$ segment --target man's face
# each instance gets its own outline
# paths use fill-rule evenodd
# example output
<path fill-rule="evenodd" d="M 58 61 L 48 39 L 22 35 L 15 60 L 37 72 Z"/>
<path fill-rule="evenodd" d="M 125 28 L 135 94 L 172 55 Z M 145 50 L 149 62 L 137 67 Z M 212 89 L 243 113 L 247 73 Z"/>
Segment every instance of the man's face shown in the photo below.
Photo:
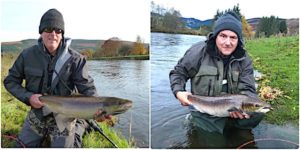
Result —
<path fill-rule="evenodd" d="M 42 39 L 45 46 L 50 54 L 54 55 L 55 54 L 58 47 L 62 39 L 62 30 L 50 28 L 45 28 L 41 34 Z"/>
<path fill-rule="evenodd" d="M 218 33 L 216 40 L 216 44 L 219 50 L 222 55 L 227 56 L 231 55 L 235 50 L 238 44 L 238 37 L 236 33 L 232 31 L 228 30 L 224 30 Z"/>

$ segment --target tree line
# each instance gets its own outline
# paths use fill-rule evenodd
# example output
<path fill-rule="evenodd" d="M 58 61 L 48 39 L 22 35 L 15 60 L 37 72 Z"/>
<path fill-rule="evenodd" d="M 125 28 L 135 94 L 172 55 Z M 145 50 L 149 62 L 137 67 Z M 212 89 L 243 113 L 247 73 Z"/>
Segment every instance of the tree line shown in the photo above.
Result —
<path fill-rule="evenodd" d="M 141 37 L 139 36 L 137 36 L 136 42 L 132 43 L 126 42 L 121 41 L 119 38 L 115 37 L 113 37 L 107 40 L 95 51 L 91 49 L 87 49 L 80 52 L 84 55 L 88 58 L 110 57 L 130 56 L 141 55 L 149 55 L 149 47 L 146 47 Z"/>
<path fill-rule="evenodd" d="M 152 1 L 151 4 L 151 31 L 153 32 L 157 32 L 176 33 L 195 34 L 197 34 L 197 32 L 191 29 L 186 28 L 186 24 L 185 23 L 181 18 L 182 17 L 180 11 L 176 10 L 173 8 L 165 8 L 161 6 L 156 4 Z"/>
<path fill-rule="evenodd" d="M 234 11 L 239 17 L 242 23 L 243 32 L 243 36 L 247 39 L 247 38 L 260 37 L 264 36 L 268 37 L 272 35 L 283 34 L 287 34 L 288 29 L 287 24 L 285 19 L 280 19 L 274 16 L 266 17 L 262 17 L 259 22 L 255 28 L 248 23 L 244 15 L 242 15 L 241 10 L 239 4 L 235 5 L 232 9 L 228 9 L 223 11 L 217 10 L 213 18 L 213 23 L 209 26 L 203 25 L 197 30 L 188 29 L 185 25 L 181 18 L 182 17 L 179 11 L 172 8 L 168 9 L 156 4 L 152 0 L 151 5 L 151 31 L 154 32 L 180 33 L 186 33 L 202 35 L 206 36 L 209 33 L 213 31 L 214 23 L 219 17 L 226 13 L 230 11 Z"/>

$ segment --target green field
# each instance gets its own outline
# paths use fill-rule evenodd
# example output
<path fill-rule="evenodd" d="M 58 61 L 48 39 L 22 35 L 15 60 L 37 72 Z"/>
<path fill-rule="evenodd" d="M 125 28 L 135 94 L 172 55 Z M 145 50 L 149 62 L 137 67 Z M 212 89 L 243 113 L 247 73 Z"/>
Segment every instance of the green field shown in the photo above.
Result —
<path fill-rule="evenodd" d="M 282 91 L 282 95 L 272 100 L 267 101 L 274 107 L 274 110 L 269 113 L 265 119 L 272 123 L 279 124 L 283 124 L 289 122 L 291 122 L 298 126 L 299 120 L 299 36 L 293 36 L 291 37 L 276 37 L 255 39 L 246 41 L 245 47 L 253 61 L 254 68 L 260 72 L 264 74 L 264 78 L 259 82 L 260 84 L 259 88 L 266 86 L 278 89 Z"/>
<path fill-rule="evenodd" d="M 30 108 L 15 98 L 9 93 L 7 91 L 2 84 L 4 79 L 7 74 L 9 69 L 17 56 L 17 54 L 9 54 L 7 53 L 1 56 L 1 65 L 2 69 L 1 76 L 1 95 L 2 93 L 1 102 L 1 135 L 11 135 L 16 136 L 19 132 Z M 99 123 L 104 132 L 118 147 L 122 148 L 126 148 L 135 147 L 134 139 L 127 139 L 121 135 L 121 131 L 116 131 L 106 123 Z M 91 132 L 90 134 L 86 134 L 83 139 L 83 143 L 84 147 L 95 148 L 111 148 L 112 146 L 103 136 L 96 132 Z M 14 140 L 7 138 L 1 137 L 1 148 L 9 148 L 14 147 Z"/>

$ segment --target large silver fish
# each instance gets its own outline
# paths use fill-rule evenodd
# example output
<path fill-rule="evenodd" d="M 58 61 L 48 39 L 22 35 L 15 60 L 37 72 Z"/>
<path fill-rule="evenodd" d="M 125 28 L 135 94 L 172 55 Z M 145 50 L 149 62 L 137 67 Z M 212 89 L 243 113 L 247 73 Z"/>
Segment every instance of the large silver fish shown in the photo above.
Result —
<path fill-rule="evenodd" d="M 65 116 L 70 117 L 82 119 L 92 119 L 98 117 L 97 115 L 105 114 L 110 115 L 116 115 L 122 113 L 123 113 L 132 107 L 132 101 L 115 97 L 95 97 L 89 96 L 91 97 L 85 96 L 52 96 L 48 95 L 50 96 L 42 96 L 39 98 L 41 102 L 43 102 L 52 112 L 65 115 Z"/>
<path fill-rule="evenodd" d="M 252 98 L 245 95 L 241 95 L 235 94 L 237 95 L 228 95 L 213 97 L 204 96 L 192 95 L 188 95 L 188 99 L 194 107 L 197 110 L 203 113 L 205 113 L 209 114 L 213 116 L 222 117 L 227 117 L 229 116 L 229 112 L 234 111 L 238 111 L 242 113 L 257 112 L 265 113 L 269 111 L 272 109 L 271 105 L 261 100 Z"/>
<path fill-rule="evenodd" d="M 132 107 L 132 101 L 115 97 L 95 97 L 89 96 L 91 97 L 85 96 L 54 96 L 48 95 L 39 97 L 40 101 L 45 104 L 43 110 L 44 116 L 52 112 L 53 112 L 58 128 L 62 132 L 65 128 L 69 129 L 73 126 L 69 123 L 72 121 L 74 125 L 74 119 L 96 119 L 104 114 L 109 115 L 115 115 L 123 113 Z"/>

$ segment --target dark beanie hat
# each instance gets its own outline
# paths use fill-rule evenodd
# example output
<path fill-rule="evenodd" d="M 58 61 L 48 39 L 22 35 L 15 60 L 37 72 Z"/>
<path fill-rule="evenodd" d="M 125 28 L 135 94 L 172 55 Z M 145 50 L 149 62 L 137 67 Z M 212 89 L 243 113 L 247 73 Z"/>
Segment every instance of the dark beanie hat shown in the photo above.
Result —
<path fill-rule="evenodd" d="M 64 33 L 64 20 L 62 15 L 58 10 L 54 9 L 51 9 L 46 12 L 45 12 L 40 21 L 39 32 L 41 34 L 45 28 L 49 27 L 61 29 L 63 32 L 61 33 Z"/>
<path fill-rule="evenodd" d="M 214 30 L 213 34 L 215 38 L 219 33 L 220 32 L 224 30 L 230 30 L 236 33 L 238 37 L 241 42 L 243 41 L 242 36 L 242 24 L 240 19 L 236 13 L 232 11 L 226 13 L 225 14 L 218 18 L 215 24 Z"/>

